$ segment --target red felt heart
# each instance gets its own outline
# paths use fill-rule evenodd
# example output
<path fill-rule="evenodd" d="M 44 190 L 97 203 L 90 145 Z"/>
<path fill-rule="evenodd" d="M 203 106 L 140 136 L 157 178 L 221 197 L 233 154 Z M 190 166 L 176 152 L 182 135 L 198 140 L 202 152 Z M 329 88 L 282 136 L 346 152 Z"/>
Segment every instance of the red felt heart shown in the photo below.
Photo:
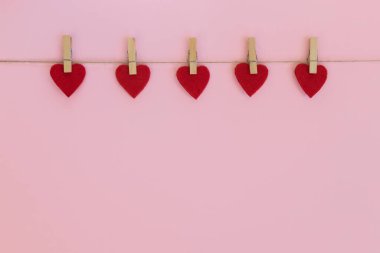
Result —
<path fill-rule="evenodd" d="M 50 74 L 52 78 L 55 83 L 64 93 L 67 97 L 70 97 L 76 90 L 80 85 L 84 79 L 86 72 L 86 71 L 83 65 L 79 64 L 73 64 L 72 67 L 72 72 L 70 73 L 64 73 L 64 71 L 63 64 L 56 64 L 52 66 L 50 70 Z"/>
<path fill-rule="evenodd" d="M 327 79 L 327 75 L 328 73 L 326 68 L 322 65 L 318 65 L 317 68 L 317 73 L 315 74 L 310 74 L 309 71 L 309 66 L 306 64 L 300 64 L 296 67 L 295 72 L 295 74 L 298 81 L 300 85 L 304 91 L 310 98 L 314 96 L 322 87 L 326 81 Z"/>
<path fill-rule="evenodd" d="M 190 75 L 190 68 L 187 66 L 183 66 L 178 69 L 177 74 L 177 78 L 186 91 L 195 99 L 197 99 L 201 94 L 207 85 L 210 77 L 209 69 L 205 66 L 198 66 L 197 69 L 197 74 L 193 75 Z"/>
<path fill-rule="evenodd" d="M 137 74 L 135 75 L 130 75 L 129 73 L 129 69 L 128 65 L 120 65 L 116 70 L 116 77 L 120 85 L 134 98 L 144 89 L 150 77 L 150 70 L 148 66 L 144 65 L 138 65 L 137 68 Z"/>
<path fill-rule="evenodd" d="M 235 74 L 238 81 L 246 93 L 250 96 L 252 96 L 265 82 L 268 76 L 268 68 L 264 65 L 259 64 L 257 67 L 258 73 L 256 74 L 250 74 L 250 71 L 249 64 L 245 63 L 239 63 L 235 68 Z"/>

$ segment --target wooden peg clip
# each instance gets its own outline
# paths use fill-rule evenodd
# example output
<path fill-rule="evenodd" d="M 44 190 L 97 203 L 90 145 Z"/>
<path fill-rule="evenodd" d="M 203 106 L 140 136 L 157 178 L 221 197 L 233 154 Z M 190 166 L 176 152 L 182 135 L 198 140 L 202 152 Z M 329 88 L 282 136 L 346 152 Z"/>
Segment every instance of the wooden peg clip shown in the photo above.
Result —
<path fill-rule="evenodd" d="M 196 42 L 196 38 L 190 38 L 189 43 L 189 54 L 188 58 L 190 70 L 190 75 L 193 75 L 197 74 L 197 59 Z"/>
<path fill-rule="evenodd" d="M 137 75 L 137 68 L 136 55 L 135 42 L 135 38 L 128 38 L 128 58 L 129 74 L 132 75 Z"/>
<path fill-rule="evenodd" d="M 312 37 L 311 39 L 310 37 L 310 45 L 308 62 L 309 64 L 309 73 L 312 74 L 317 74 L 318 57 L 317 46 L 317 39 L 316 37 Z"/>
<path fill-rule="evenodd" d="M 63 38 L 63 59 L 64 73 L 71 73 L 72 71 L 72 40 L 71 36 L 67 35 L 64 35 Z"/>
<path fill-rule="evenodd" d="M 257 60 L 256 49 L 256 45 L 255 38 L 251 37 L 249 38 L 248 39 L 248 62 L 249 64 L 250 74 L 256 74 L 258 73 L 257 66 Z"/>

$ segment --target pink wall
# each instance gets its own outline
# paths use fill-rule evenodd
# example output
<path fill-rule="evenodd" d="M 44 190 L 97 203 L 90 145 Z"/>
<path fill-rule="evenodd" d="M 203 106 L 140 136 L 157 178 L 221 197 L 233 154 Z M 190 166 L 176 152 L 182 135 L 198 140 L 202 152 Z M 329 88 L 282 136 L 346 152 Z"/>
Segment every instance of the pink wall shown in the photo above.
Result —
<path fill-rule="evenodd" d="M 54 85 L 49 76 L 50 64 L 0 64 L 0 253 L 11 253 L 232 253 L 380 253 L 380 156 L 380 62 L 368 63 L 328 63 L 329 79 L 323 90 L 311 100 L 303 94 L 296 82 L 293 72 L 295 64 L 285 63 L 267 64 L 270 74 L 267 82 L 259 92 L 251 98 L 247 97 L 235 80 L 232 64 L 208 64 L 212 80 L 198 101 L 194 101 L 178 84 L 175 75 L 178 64 L 151 64 L 152 77 L 147 87 L 135 101 L 116 83 L 113 64 L 86 64 L 87 76 L 79 90 L 68 100 Z M 260 60 L 306 60 L 307 38 L 312 35 L 319 36 L 319 56 L 321 60 L 380 59 L 379 4 L 377 0 L 348 1 L 344 0 L 289 0 L 283 1 L 229 0 L 109 0 L 105 1 L 81 0 L 0 0 L 0 58 L 61 60 L 61 34 L 68 33 L 73 36 L 74 58 L 78 60 L 126 60 L 126 37 L 135 35 L 139 61 L 181 61 L 186 59 L 187 37 L 198 37 L 198 54 L 201 61 L 224 60 L 246 60 L 246 37 L 255 35 Z"/>

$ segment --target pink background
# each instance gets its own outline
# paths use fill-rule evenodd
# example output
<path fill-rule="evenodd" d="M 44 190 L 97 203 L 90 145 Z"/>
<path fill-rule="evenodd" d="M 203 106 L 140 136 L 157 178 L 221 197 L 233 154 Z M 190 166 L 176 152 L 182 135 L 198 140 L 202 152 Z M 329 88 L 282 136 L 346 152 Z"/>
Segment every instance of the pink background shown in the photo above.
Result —
<path fill-rule="evenodd" d="M 0 252 L 9 253 L 232 253 L 376 253 L 380 252 L 380 155 L 380 62 L 366 63 L 328 63 L 329 79 L 322 91 L 311 100 L 300 90 L 293 73 L 295 63 L 267 63 L 270 73 L 267 83 L 253 98 L 247 97 L 237 83 L 233 74 L 234 64 L 208 64 L 211 74 L 210 83 L 198 101 L 194 101 L 177 83 L 174 72 L 181 64 L 151 64 L 152 78 L 146 88 L 135 101 L 118 85 L 114 76 L 116 64 L 86 64 L 87 75 L 83 84 L 69 100 L 53 84 L 49 75 L 50 64 L 0 63 Z M 61 34 L 68 33 L 73 36 L 73 52 L 75 60 L 101 60 L 124 61 L 126 57 L 126 37 L 136 36 L 139 61 L 186 61 L 187 40 L 191 35 L 198 38 L 199 61 L 244 61 L 246 56 L 246 37 L 257 37 L 257 50 L 261 60 L 306 60 L 307 38 L 312 35 L 319 36 L 319 59 L 324 60 L 380 59 L 379 0 L 348 1 L 344 0 L 264 0 L 190 0 L 97 0 L 0 0 L 0 59 L 41 59 L 61 61 Z"/>

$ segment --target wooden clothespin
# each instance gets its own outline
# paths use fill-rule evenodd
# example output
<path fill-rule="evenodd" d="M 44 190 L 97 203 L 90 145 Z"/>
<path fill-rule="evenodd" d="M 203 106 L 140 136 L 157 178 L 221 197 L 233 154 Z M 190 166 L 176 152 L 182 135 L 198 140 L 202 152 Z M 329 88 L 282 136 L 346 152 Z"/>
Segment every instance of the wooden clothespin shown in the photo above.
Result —
<path fill-rule="evenodd" d="M 249 39 L 248 37 L 248 61 L 250 72 L 250 74 L 256 74 L 258 73 L 257 66 L 257 61 L 256 48 L 256 44 L 255 39 L 254 37 L 250 37 Z"/>
<path fill-rule="evenodd" d="M 312 37 L 311 39 L 310 37 L 310 45 L 308 62 L 309 64 L 309 73 L 312 74 L 316 74 L 317 72 L 318 59 L 317 44 L 317 39 L 316 37 Z"/>
<path fill-rule="evenodd" d="M 135 38 L 128 38 L 128 58 L 129 74 L 132 75 L 136 75 L 137 73 L 137 68 L 136 55 L 135 42 Z"/>
<path fill-rule="evenodd" d="M 67 35 L 64 35 L 63 38 L 63 59 L 64 73 L 71 73 L 72 71 L 72 40 L 71 36 Z"/>
<path fill-rule="evenodd" d="M 197 74 L 197 59 L 196 42 L 196 38 L 190 38 L 189 43 L 189 50 L 188 59 L 190 70 L 190 75 L 194 75 Z"/>

